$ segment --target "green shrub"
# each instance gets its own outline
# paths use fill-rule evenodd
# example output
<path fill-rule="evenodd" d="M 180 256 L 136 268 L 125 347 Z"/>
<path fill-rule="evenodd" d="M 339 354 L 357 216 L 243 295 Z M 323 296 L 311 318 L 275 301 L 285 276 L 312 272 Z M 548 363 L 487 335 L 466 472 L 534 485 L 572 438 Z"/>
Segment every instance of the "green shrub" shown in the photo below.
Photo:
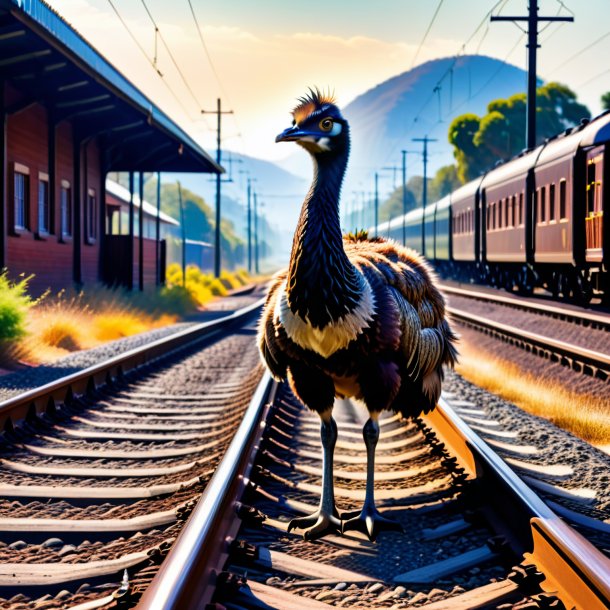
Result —
<path fill-rule="evenodd" d="M 26 317 L 28 310 L 36 303 L 27 293 L 27 285 L 32 276 L 23 278 L 14 282 L 8 279 L 6 270 L 0 274 L 0 341 L 8 341 L 21 338 L 26 334 Z"/>

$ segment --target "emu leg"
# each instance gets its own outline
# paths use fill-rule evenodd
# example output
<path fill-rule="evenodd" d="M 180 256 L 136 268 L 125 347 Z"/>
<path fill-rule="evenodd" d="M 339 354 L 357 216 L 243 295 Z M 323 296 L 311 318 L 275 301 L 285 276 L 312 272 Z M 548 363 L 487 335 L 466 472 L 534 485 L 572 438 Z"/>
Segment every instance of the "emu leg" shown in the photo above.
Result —
<path fill-rule="evenodd" d="M 322 493 L 318 510 L 309 516 L 292 519 L 288 526 L 288 532 L 295 528 L 304 529 L 303 535 L 306 540 L 313 540 L 328 534 L 340 532 L 341 524 L 334 499 L 333 464 L 334 450 L 337 438 L 337 426 L 335 421 L 332 417 L 331 412 L 327 411 L 321 414 L 321 440 L 323 448 L 323 470 Z"/>
<path fill-rule="evenodd" d="M 367 476 L 365 498 L 362 510 L 342 513 L 342 533 L 352 530 L 359 531 L 368 536 L 371 541 L 375 540 L 379 532 L 385 530 L 402 531 L 402 526 L 398 523 L 382 516 L 375 506 L 374 492 L 375 451 L 379 436 L 379 425 L 377 419 L 377 414 L 373 413 L 372 417 L 368 419 L 363 428 L 363 436 L 367 452 Z"/>

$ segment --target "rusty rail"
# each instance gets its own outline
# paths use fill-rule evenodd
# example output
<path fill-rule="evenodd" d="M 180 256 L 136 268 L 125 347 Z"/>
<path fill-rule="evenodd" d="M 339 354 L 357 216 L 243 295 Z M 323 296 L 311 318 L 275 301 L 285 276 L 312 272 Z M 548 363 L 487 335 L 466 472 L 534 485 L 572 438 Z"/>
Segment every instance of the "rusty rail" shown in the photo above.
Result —
<path fill-rule="evenodd" d="M 241 423 L 222 461 L 158 573 L 137 606 L 137 610 L 181 610 L 204 609 L 211 600 L 214 590 L 216 576 L 228 557 L 228 547 L 240 526 L 235 514 L 236 502 L 241 496 L 248 479 L 265 425 L 266 416 L 273 399 L 277 385 L 266 372 L 253 397 Z"/>
<path fill-rule="evenodd" d="M 547 578 L 540 585 L 546 592 L 558 594 L 568 609 L 573 607 L 584 610 L 602 610 L 610 605 L 610 560 L 555 514 L 501 459 L 476 433 L 469 428 L 442 398 L 436 409 L 424 417 L 440 438 L 457 456 L 463 467 L 471 474 L 479 478 L 496 510 L 505 512 L 517 530 L 517 535 L 525 546 L 524 563 L 534 563 Z M 505 501 L 508 493 L 511 499 L 510 504 Z"/>
<path fill-rule="evenodd" d="M 594 328 L 598 328 L 602 330 L 610 330 L 610 315 L 598 314 L 592 312 L 578 311 L 545 303 L 535 303 L 530 300 L 526 300 L 513 296 L 505 296 L 488 292 L 484 292 L 454 287 L 443 284 L 441 287 L 443 293 L 450 295 L 452 294 L 476 300 L 492 302 L 518 309 L 527 310 L 544 315 Z"/>
<path fill-rule="evenodd" d="M 610 356 L 602 353 L 533 333 L 508 325 L 487 319 L 459 310 L 449 307 L 448 311 L 452 318 L 473 327 L 510 342 L 521 347 L 529 348 L 529 350 L 577 370 L 588 373 L 603 380 L 610 378 Z"/>
<path fill-rule="evenodd" d="M 264 298 L 253 304 L 213 321 L 202 323 L 113 357 L 107 360 L 15 396 L 0 402 L 0 426 L 10 429 L 15 421 L 33 416 L 55 408 L 57 404 L 68 402 L 78 395 L 83 395 L 120 377 L 133 370 L 167 356 L 187 346 L 194 345 L 242 322 L 254 314 L 263 306 Z"/>

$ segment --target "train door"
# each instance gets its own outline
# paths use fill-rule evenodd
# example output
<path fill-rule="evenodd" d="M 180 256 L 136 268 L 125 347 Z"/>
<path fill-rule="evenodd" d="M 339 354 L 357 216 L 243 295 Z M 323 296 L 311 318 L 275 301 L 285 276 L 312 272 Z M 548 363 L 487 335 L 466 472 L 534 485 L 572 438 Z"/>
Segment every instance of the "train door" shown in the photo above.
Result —
<path fill-rule="evenodd" d="M 603 195 L 604 187 L 603 180 L 604 158 L 604 147 L 597 147 L 586 152 L 586 204 L 585 217 L 586 261 L 593 263 L 601 263 L 603 255 Z"/>

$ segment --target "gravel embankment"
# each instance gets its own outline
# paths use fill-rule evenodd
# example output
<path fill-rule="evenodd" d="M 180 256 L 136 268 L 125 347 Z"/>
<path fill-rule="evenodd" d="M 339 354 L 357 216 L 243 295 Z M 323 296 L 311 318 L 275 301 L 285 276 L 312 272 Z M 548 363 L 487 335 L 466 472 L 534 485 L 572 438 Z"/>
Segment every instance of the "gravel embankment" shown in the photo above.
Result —
<path fill-rule="evenodd" d="M 537 456 L 528 456 L 526 460 L 543 465 L 570 465 L 574 473 L 560 482 L 552 481 L 568 489 L 587 488 L 596 491 L 595 500 L 587 507 L 594 510 L 596 517 L 605 520 L 610 520 L 610 456 L 586 442 L 563 430 L 541 417 L 529 414 L 513 404 L 472 384 L 453 371 L 447 371 L 443 389 L 460 400 L 470 401 L 484 410 L 489 419 L 499 422 L 502 430 L 517 432 L 517 436 L 514 442 L 521 445 L 532 445 L 541 451 Z"/>
<path fill-rule="evenodd" d="M 450 294 L 446 296 L 450 307 L 484 318 L 510 325 L 526 331 L 603 353 L 607 353 L 610 347 L 607 331 L 585 327 L 574 323 L 553 318 L 542 314 L 490 302 L 486 302 Z"/>

